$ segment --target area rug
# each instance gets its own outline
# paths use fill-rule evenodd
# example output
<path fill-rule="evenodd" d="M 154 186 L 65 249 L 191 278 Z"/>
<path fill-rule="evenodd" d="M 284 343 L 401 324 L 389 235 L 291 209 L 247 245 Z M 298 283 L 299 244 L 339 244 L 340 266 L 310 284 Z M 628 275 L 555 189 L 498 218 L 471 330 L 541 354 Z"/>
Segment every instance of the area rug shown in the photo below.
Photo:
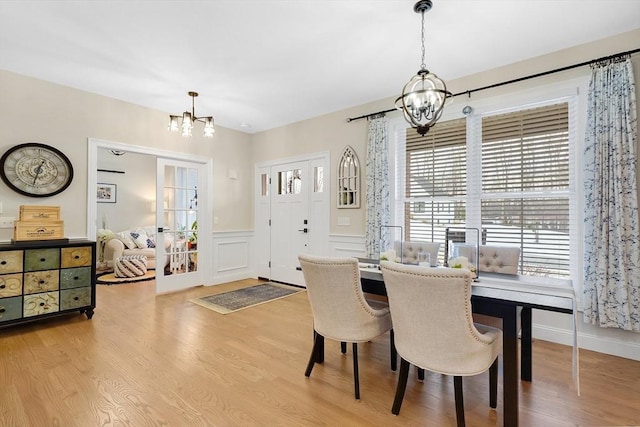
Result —
<path fill-rule="evenodd" d="M 131 283 L 139 282 L 144 281 L 151 280 L 155 279 L 155 270 L 148 270 L 145 274 L 137 277 L 127 278 L 116 277 L 114 273 L 109 273 L 98 276 L 96 280 L 96 284 L 109 285 L 113 285 Z"/>
<path fill-rule="evenodd" d="M 189 300 L 194 303 L 222 314 L 229 314 L 247 308 L 290 296 L 303 291 L 303 288 L 270 282 L 217 294 L 202 297 Z"/>

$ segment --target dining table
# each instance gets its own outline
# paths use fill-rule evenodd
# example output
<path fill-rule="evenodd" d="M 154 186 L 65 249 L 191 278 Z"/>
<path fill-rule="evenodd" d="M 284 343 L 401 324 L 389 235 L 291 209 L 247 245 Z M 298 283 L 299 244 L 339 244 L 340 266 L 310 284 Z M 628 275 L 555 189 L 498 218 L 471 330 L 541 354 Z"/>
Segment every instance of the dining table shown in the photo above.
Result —
<path fill-rule="evenodd" d="M 518 368 L 520 364 L 520 380 L 532 382 L 532 309 L 538 309 L 574 315 L 574 355 L 573 366 L 574 380 L 577 380 L 577 347 L 575 295 L 571 280 L 558 278 L 481 272 L 472 283 L 472 312 L 502 319 L 503 342 L 503 408 L 504 426 L 519 426 L 519 381 Z M 360 259 L 361 288 L 365 293 L 386 296 L 383 275 L 376 260 Z M 518 341 L 521 342 L 521 356 L 519 362 L 518 353 Z M 520 332 L 518 326 L 518 315 L 520 319 Z"/>

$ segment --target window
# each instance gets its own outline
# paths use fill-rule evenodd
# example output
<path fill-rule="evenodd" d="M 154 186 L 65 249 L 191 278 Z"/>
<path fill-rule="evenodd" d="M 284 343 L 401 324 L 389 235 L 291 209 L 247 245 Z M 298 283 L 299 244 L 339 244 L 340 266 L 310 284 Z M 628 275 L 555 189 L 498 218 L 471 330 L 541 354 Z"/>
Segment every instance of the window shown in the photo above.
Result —
<path fill-rule="evenodd" d="M 423 137 L 412 129 L 408 129 L 406 137 L 405 180 L 405 240 L 439 241 L 444 242 L 445 228 L 454 223 L 465 222 L 465 201 L 467 181 L 466 172 L 466 127 L 465 118 L 451 121 L 439 123 Z"/>
<path fill-rule="evenodd" d="M 570 251 L 569 232 L 569 146 L 568 103 L 553 105 L 482 118 L 482 162 L 481 220 L 483 230 L 487 229 L 487 240 L 492 243 L 516 244 L 521 247 L 520 269 L 522 274 L 536 275 L 569 276 L 569 255 Z"/>
<path fill-rule="evenodd" d="M 569 102 L 560 103 L 495 115 L 465 118 L 438 123 L 423 138 L 412 129 L 407 129 L 404 151 L 404 187 L 403 192 L 405 240 L 444 241 L 445 228 L 455 226 L 482 227 L 482 244 L 517 246 L 521 249 L 519 274 L 570 277 L 570 206 L 574 201 L 570 173 Z M 444 261 L 441 250 L 439 263 Z"/>

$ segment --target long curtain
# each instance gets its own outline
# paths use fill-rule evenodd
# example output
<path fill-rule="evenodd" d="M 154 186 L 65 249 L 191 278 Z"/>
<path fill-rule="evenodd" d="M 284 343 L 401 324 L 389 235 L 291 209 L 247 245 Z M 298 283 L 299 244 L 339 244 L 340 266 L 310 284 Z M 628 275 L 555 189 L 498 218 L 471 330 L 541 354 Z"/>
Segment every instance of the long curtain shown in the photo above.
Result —
<path fill-rule="evenodd" d="M 584 187 L 585 214 L 584 221 L 585 234 L 584 249 L 585 273 L 584 278 L 584 322 L 596 325 L 640 332 L 640 235 L 637 190 L 637 118 L 635 92 L 631 60 L 628 58 L 594 65 L 589 86 L 588 107 L 584 155 L 585 164 Z"/>
<path fill-rule="evenodd" d="M 390 219 L 389 180 L 388 126 L 388 120 L 385 116 L 369 120 L 366 162 L 366 218 L 365 245 L 368 258 L 378 258 L 380 251 L 380 234 L 383 226 L 389 225 Z"/>

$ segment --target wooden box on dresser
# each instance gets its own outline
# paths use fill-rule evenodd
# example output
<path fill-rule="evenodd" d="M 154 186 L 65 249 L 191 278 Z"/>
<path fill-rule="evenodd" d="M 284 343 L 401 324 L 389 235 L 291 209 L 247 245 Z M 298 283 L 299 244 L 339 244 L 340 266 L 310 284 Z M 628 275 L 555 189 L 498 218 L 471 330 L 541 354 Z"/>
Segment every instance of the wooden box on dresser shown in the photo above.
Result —
<path fill-rule="evenodd" d="M 42 241 L 25 243 L 0 243 L 0 328 L 17 324 L 35 321 L 57 315 L 77 311 L 91 319 L 95 306 L 95 275 L 96 243 L 88 240 L 50 241 Z"/>

